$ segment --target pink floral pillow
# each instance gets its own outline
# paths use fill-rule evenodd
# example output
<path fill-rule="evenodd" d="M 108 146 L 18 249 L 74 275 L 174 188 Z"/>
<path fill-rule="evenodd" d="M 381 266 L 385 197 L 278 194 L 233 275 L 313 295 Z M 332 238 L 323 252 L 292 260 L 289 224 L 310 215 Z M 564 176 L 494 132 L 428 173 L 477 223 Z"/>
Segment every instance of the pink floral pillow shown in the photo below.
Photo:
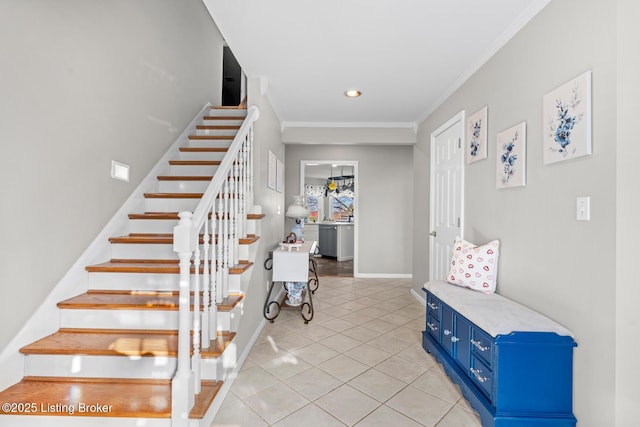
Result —
<path fill-rule="evenodd" d="M 477 246 L 461 239 L 457 239 L 454 244 L 451 266 L 447 279 L 448 283 L 468 288 L 488 294 L 494 293 L 496 288 L 497 268 L 499 252 L 499 241 L 495 240 L 481 246 Z"/>

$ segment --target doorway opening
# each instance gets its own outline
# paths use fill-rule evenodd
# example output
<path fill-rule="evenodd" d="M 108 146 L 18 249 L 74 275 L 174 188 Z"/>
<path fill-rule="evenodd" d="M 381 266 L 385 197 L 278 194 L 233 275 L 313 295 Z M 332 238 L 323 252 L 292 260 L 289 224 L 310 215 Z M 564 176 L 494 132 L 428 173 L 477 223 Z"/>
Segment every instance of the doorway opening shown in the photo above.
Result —
<path fill-rule="evenodd" d="M 319 275 L 352 277 L 358 275 L 358 219 L 359 215 L 358 202 L 358 162 L 346 160 L 302 160 L 300 168 L 300 194 L 304 196 L 304 200 L 310 215 L 305 221 L 304 228 L 305 240 L 316 240 L 319 248 L 317 259 Z"/>
<path fill-rule="evenodd" d="M 228 46 L 224 46 L 223 51 L 223 71 L 222 94 L 222 106 L 238 106 L 242 101 L 243 75 L 241 67 L 233 53 Z"/>

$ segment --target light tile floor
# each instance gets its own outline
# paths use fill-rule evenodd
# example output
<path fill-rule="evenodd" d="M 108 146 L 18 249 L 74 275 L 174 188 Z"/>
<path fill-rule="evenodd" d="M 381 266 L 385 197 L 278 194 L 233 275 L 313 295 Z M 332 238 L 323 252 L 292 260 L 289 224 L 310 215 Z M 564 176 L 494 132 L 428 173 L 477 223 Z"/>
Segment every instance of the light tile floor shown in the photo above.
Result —
<path fill-rule="evenodd" d="M 440 366 L 421 346 L 421 332 L 424 327 L 424 308 L 410 293 L 410 280 L 390 279 L 362 279 L 350 277 L 320 277 L 320 287 L 313 297 L 315 316 L 306 326 L 296 310 L 284 310 L 272 324 L 267 324 L 235 380 L 212 425 L 216 427 L 292 426 L 319 427 L 345 426 L 372 427 L 404 426 L 481 427 L 480 419 L 462 396 L 459 387 L 451 382 Z"/>

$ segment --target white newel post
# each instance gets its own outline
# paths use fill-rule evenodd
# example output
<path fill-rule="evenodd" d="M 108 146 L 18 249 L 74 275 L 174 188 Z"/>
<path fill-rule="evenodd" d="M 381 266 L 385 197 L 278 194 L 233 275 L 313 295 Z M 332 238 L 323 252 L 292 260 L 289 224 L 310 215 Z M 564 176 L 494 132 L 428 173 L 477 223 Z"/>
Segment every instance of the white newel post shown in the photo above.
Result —
<path fill-rule="evenodd" d="M 190 324 L 190 262 L 196 246 L 196 233 L 192 226 L 192 212 L 180 212 L 179 217 L 179 223 L 174 228 L 174 235 L 173 250 L 178 253 L 180 270 L 179 299 L 178 353 L 177 370 L 172 382 L 172 427 L 187 427 L 189 419 L 189 413 L 194 403 L 194 378 L 190 364 L 191 343 Z"/>

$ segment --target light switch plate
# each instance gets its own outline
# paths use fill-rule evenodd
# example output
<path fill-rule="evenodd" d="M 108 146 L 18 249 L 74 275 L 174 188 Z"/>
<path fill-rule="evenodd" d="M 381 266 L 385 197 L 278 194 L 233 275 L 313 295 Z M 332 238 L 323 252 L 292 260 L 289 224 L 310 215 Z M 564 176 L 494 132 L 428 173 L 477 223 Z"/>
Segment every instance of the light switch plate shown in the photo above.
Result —
<path fill-rule="evenodd" d="M 576 219 L 580 221 L 590 221 L 590 197 L 577 197 L 576 202 Z"/>
<path fill-rule="evenodd" d="M 111 178 L 129 182 L 130 174 L 130 166 L 122 163 L 118 162 L 112 160 L 111 171 Z"/>

